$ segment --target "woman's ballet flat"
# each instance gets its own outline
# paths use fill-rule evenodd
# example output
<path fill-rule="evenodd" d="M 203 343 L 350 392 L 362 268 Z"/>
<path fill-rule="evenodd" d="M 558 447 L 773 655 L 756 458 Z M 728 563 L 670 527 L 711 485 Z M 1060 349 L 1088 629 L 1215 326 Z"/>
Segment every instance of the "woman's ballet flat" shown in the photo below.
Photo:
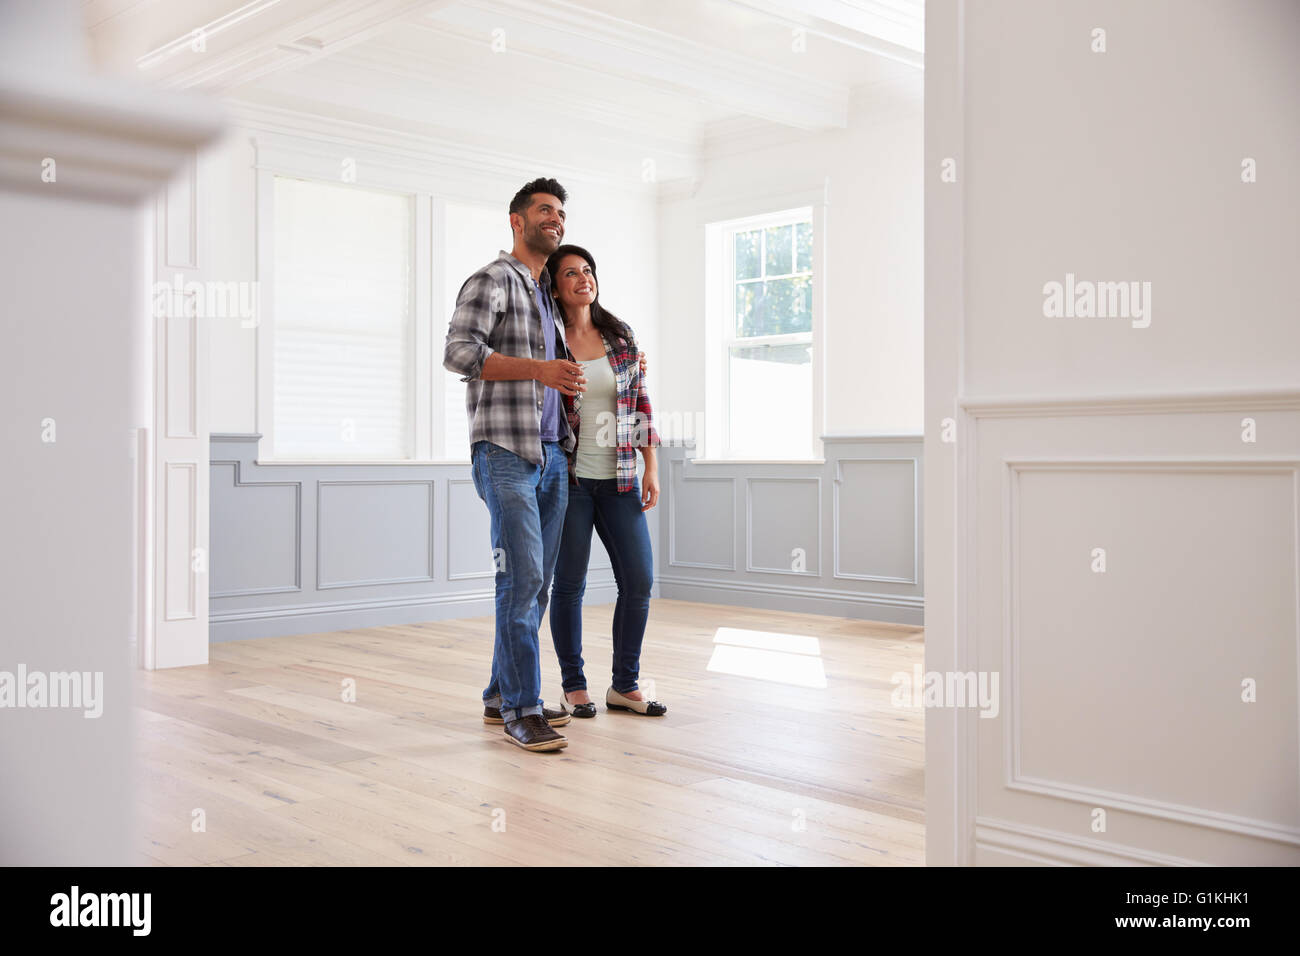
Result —
<path fill-rule="evenodd" d="M 667 710 L 665 705 L 656 701 L 633 700 L 624 696 L 610 687 L 606 696 L 606 705 L 609 710 L 625 710 L 648 716 L 663 716 Z"/>
<path fill-rule="evenodd" d="M 592 702 L 580 704 L 573 704 L 568 701 L 567 695 L 562 690 L 562 697 L 569 708 L 571 708 L 570 712 L 574 718 L 594 718 L 597 713 L 596 705 Z"/>

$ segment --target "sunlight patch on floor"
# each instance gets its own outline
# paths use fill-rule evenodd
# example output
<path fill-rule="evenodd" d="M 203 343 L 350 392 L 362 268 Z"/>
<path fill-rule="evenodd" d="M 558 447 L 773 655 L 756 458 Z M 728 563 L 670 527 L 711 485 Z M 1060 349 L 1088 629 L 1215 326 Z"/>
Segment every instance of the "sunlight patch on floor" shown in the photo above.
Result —
<path fill-rule="evenodd" d="M 715 631 L 715 648 L 707 667 L 707 671 L 814 688 L 827 687 L 823 663 L 820 657 L 820 641 L 812 636 L 721 627 Z"/>

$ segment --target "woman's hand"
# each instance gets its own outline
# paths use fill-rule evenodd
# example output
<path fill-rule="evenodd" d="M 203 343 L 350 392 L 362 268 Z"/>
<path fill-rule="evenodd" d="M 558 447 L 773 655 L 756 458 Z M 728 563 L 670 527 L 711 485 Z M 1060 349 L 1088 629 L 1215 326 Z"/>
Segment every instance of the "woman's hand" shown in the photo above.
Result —
<path fill-rule="evenodd" d="M 641 375 L 644 377 L 646 372 L 646 354 L 641 350 L 639 361 Z"/>
<path fill-rule="evenodd" d="M 642 508 L 643 512 L 655 506 L 659 498 L 660 490 L 657 468 L 650 467 L 653 463 L 648 461 L 646 470 L 642 480 L 641 494 Z"/>

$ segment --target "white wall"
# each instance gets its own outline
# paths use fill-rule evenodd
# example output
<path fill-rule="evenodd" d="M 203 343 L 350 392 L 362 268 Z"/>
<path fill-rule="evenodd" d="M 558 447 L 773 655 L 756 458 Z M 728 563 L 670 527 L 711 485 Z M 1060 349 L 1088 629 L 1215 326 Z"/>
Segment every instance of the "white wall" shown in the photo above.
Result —
<path fill-rule="evenodd" d="M 1007 0 L 994 4 L 931 0 L 926 7 L 926 672 L 1000 675 L 999 709 L 988 716 L 952 706 L 927 711 L 927 859 L 929 863 L 1295 865 L 1300 859 L 1299 621 L 1300 345 L 1291 274 L 1300 255 L 1300 184 L 1293 172 L 1300 149 L 1300 7 L 1291 0 L 1126 3 L 1118 0 Z M 1055 317 L 1044 312 L 1044 285 L 1070 273 L 1086 281 L 1151 283 L 1151 312 L 1147 316 Z M 1245 158 L 1256 160 L 1256 182 L 1241 179 Z M 956 181 L 939 178 L 946 158 L 956 161 Z M 939 437 L 944 418 L 955 424 L 952 441 Z"/>
<path fill-rule="evenodd" d="M 250 282 L 257 279 L 256 215 L 254 153 L 249 130 L 233 129 L 218 144 L 201 155 L 199 167 L 199 228 L 207 237 L 212 280 Z M 213 320 L 209 341 L 210 427 L 213 432 L 256 432 L 256 330 L 243 328 L 237 319 Z"/>
<path fill-rule="evenodd" d="M 667 407 L 687 414 L 705 410 L 705 283 L 703 226 L 713 208 L 735 208 L 737 198 L 749 208 L 719 218 L 767 212 L 780 208 L 764 196 L 828 187 L 826 274 L 813 277 L 826 293 L 826 433 L 920 433 L 923 421 L 922 222 L 922 74 L 918 71 L 893 84 L 869 88 L 854 96 L 848 129 L 791 138 L 771 145 L 712 144 L 695 192 L 684 199 L 667 193 L 659 211 L 663 354 L 650 360 L 662 377 Z"/>
<path fill-rule="evenodd" d="M 252 281 L 257 275 L 255 160 L 259 153 L 249 141 L 256 136 L 264 151 L 274 149 L 277 169 L 299 163 L 300 173 L 317 175 L 337 168 L 337 156 L 358 156 L 358 184 L 427 190 L 459 208 L 447 220 L 458 225 L 447 246 L 434 245 L 434 256 L 444 255 L 442 292 L 434 290 L 432 308 L 433 351 L 438 358 L 457 291 L 470 270 L 486 263 L 512 244 L 507 207 L 517 189 L 535 176 L 554 175 L 568 191 L 566 240 L 587 247 L 598 260 L 603 303 L 631 324 L 651 355 L 659 351 L 656 219 L 653 193 L 639 181 L 599 181 L 549 166 L 490 169 L 457 168 L 446 159 L 455 149 L 424 159 L 407 148 L 386 149 L 333 140 L 325 123 L 326 139 L 238 127 L 202 158 L 200 191 L 201 227 L 211 236 L 211 268 L 205 278 L 215 281 Z M 257 432 L 256 383 L 256 332 L 231 319 L 214 322 L 211 339 L 212 432 Z M 652 399 L 659 367 L 649 370 Z M 499 229 L 490 232 L 490 217 L 499 214 Z M 463 419 L 463 399 L 456 412 Z"/>

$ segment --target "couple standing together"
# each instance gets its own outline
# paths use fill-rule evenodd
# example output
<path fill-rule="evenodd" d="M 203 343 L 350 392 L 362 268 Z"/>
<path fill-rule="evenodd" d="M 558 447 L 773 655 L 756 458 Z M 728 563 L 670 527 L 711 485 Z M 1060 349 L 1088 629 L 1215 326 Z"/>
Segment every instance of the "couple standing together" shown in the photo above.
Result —
<path fill-rule="evenodd" d="M 606 707 L 657 717 L 667 712 L 664 704 L 645 700 L 636 683 L 653 577 L 651 545 L 644 511 L 656 504 L 659 493 L 655 432 L 644 381 L 645 364 L 629 327 L 599 305 L 594 258 L 580 246 L 564 245 L 566 190 L 553 179 L 535 179 L 518 191 L 509 208 L 514 247 L 469 277 L 461 288 L 445 342 L 444 366 L 466 381 L 473 481 L 490 512 L 495 575 L 495 640 L 490 682 L 483 695 L 485 723 L 503 724 L 508 740 L 529 751 L 558 750 L 569 742 L 552 728 L 597 713 L 588 695 L 581 654 L 582 606 L 593 527 L 609 553 L 619 591 L 613 619 L 613 681 L 606 695 Z M 566 707 L 545 708 L 540 697 L 539 630 L 553 577 L 549 624 L 561 670 Z M 636 451 L 645 457 L 644 489 L 638 485 Z"/>

